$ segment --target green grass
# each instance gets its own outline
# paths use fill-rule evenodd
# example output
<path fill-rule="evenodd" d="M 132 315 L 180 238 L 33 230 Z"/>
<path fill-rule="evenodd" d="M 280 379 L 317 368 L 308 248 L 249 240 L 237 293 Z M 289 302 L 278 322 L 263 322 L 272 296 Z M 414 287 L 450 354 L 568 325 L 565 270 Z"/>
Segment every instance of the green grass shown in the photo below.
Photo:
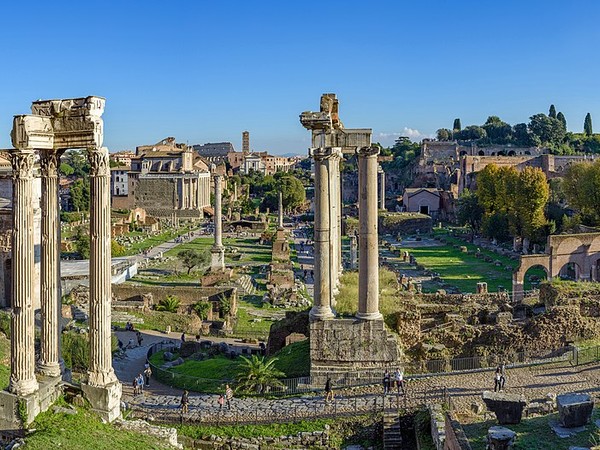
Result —
<path fill-rule="evenodd" d="M 4 389 L 8 387 L 10 375 L 10 341 L 5 337 L 3 333 L 0 333 L 0 389 Z"/>
<path fill-rule="evenodd" d="M 336 311 L 340 314 L 347 315 L 355 315 L 358 309 L 358 272 L 352 272 L 348 271 L 343 273 L 340 282 L 341 282 L 340 291 L 337 297 Z M 397 311 L 399 306 L 399 300 L 397 294 L 397 277 L 395 273 L 385 268 L 379 268 L 379 287 L 380 299 L 379 297 L 380 312 L 385 315 L 391 314 Z"/>
<path fill-rule="evenodd" d="M 271 260 L 271 245 L 259 245 L 259 238 L 248 237 L 250 238 L 223 238 L 223 245 L 226 247 L 234 247 L 238 248 L 238 253 L 242 254 L 241 260 L 232 259 L 230 253 L 226 253 L 226 258 L 225 260 L 227 264 L 237 265 L 241 263 L 269 263 Z M 166 252 L 164 256 L 172 257 L 176 257 L 181 250 L 188 249 L 192 249 L 198 251 L 205 251 L 210 250 L 214 243 L 214 237 L 200 237 L 188 242 L 184 242 L 177 247 Z"/>
<path fill-rule="evenodd" d="M 308 376 L 310 371 L 310 352 L 309 339 L 291 344 L 283 348 L 273 356 L 279 359 L 275 363 L 275 367 L 285 373 L 287 378 L 294 378 Z"/>
<path fill-rule="evenodd" d="M 154 437 L 118 429 L 109 424 L 102 423 L 98 417 L 85 409 L 77 408 L 77 414 L 73 415 L 59 413 L 55 413 L 51 410 L 39 415 L 30 428 L 36 430 L 27 436 L 24 448 L 28 450 L 46 450 L 51 449 L 78 450 L 85 449 L 108 450 L 135 450 L 143 448 L 149 450 L 164 450 L 173 448 L 165 443 L 161 443 Z"/>
<path fill-rule="evenodd" d="M 198 330 L 192 330 L 190 325 L 195 318 L 193 316 L 181 314 L 157 311 L 150 311 L 143 313 L 136 311 L 129 311 L 130 314 L 143 319 L 144 322 L 139 324 L 135 324 L 135 329 L 147 329 L 165 332 L 167 326 L 171 326 L 172 331 L 180 332 L 185 331 L 189 333 L 197 333 Z M 113 325 L 124 327 L 125 324 L 121 322 L 113 322 Z"/>
<path fill-rule="evenodd" d="M 260 336 L 267 337 L 269 333 L 270 328 L 274 321 L 269 318 L 253 316 L 248 312 L 256 308 L 241 301 L 238 307 L 236 325 L 234 331 L 234 335 L 241 336 L 247 335 L 249 337 L 253 337 Z M 260 319 L 260 322 L 254 322 L 254 319 Z"/>
<path fill-rule="evenodd" d="M 519 425 L 508 425 L 507 427 L 517 433 L 514 450 L 546 450 L 551 448 L 553 450 L 567 450 L 572 446 L 588 447 L 592 444 L 600 442 L 598 432 L 598 428 L 593 424 L 588 425 L 585 432 L 578 433 L 574 436 L 562 439 L 557 437 L 548 424 L 550 420 L 558 421 L 558 413 L 545 416 L 523 419 Z M 463 425 L 463 428 L 468 438 L 473 450 L 484 450 L 486 447 L 487 430 L 492 426 L 497 425 L 495 420 Z M 598 413 L 596 409 L 593 415 L 593 419 L 598 418 Z"/>

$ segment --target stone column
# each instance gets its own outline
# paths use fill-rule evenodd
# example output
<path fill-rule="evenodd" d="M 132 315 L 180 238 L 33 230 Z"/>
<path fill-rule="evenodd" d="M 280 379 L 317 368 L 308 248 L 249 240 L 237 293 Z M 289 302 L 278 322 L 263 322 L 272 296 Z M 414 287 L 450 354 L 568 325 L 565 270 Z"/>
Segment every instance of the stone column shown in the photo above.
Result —
<path fill-rule="evenodd" d="M 379 166 L 380 184 L 379 183 L 380 189 L 379 200 L 380 204 L 379 205 L 379 209 L 384 210 L 385 210 L 385 173 L 381 167 L 382 166 Z"/>
<path fill-rule="evenodd" d="M 35 376 L 34 321 L 33 296 L 34 254 L 33 213 L 33 169 L 35 157 L 33 151 L 25 151 L 13 150 L 11 156 L 13 185 L 12 200 L 13 215 L 12 228 L 12 283 L 11 302 L 12 306 L 11 323 L 11 371 L 9 385 L 9 391 L 19 396 L 25 396 L 38 390 L 38 383 Z"/>
<path fill-rule="evenodd" d="M 336 197 L 337 207 L 337 220 L 338 244 L 337 248 L 338 256 L 338 282 L 341 277 L 343 270 L 342 243 L 342 208 L 343 204 L 342 199 L 342 180 L 340 170 L 340 163 L 343 158 L 343 154 L 340 149 L 340 160 L 337 165 L 337 192 Z"/>
<path fill-rule="evenodd" d="M 221 182 L 221 175 L 215 175 L 214 178 L 215 199 L 214 216 L 214 225 L 215 229 L 214 233 L 215 241 L 211 251 L 212 258 L 211 261 L 211 271 L 224 270 L 225 266 L 224 259 L 224 248 L 222 242 L 222 210 L 221 199 L 222 195 Z"/>
<path fill-rule="evenodd" d="M 328 160 L 331 149 L 315 148 L 313 152 L 315 177 L 314 220 L 314 300 L 309 316 L 312 321 L 334 318 L 331 308 L 332 298 L 330 248 L 330 218 L 329 167 Z"/>
<path fill-rule="evenodd" d="M 356 270 L 358 265 L 358 247 L 357 238 L 355 234 L 351 234 L 353 235 L 350 235 L 350 269 L 352 270 Z"/>
<path fill-rule="evenodd" d="M 283 208 L 282 193 L 280 190 L 278 197 L 278 227 L 279 231 L 284 229 L 283 220 Z"/>
<path fill-rule="evenodd" d="M 329 172 L 329 203 L 330 225 L 330 244 L 331 284 L 333 291 L 333 295 L 337 295 L 339 284 L 339 269 L 340 263 L 339 254 L 339 250 L 341 246 L 339 223 L 339 184 L 340 180 L 339 167 L 341 153 L 341 149 L 337 148 L 330 148 L 330 156 L 327 161 Z"/>
<path fill-rule="evenodd" d="M 90 290 L 90 366 L 88 383 L 93 386 L 102 387 L 117 381 L 112 365 L 111 340 L 111 244 L 110 188 L 110 174 L 108 152 L 107 148 L 103 147 L 99 149 L 89 149 L 88 154 L 90 166 L 90 207 L 91 211 L 90 232 L 90 263 L 89 268 Z"/>
<path fill-rule="evenodd" d="M 42 186 L 41 201 L 42 216 L 41 231 L 42 238 L 41 247 L 41 317 L 42 321 L 41 332 L 41 346 L 40 359 L 38 363 L 38 371 L 45 376 L 56 377 L 60 376 L 62 371 L 61 363 L 60 346 L 61 291 L 60 282 L 60 231 L 58 177 L 58 168 L 60 161 L 60 152 L 45 150 L 41 150 L 40 155 L 41 179 Z"/>
<path fill-rule="evenodd" d="M 378 147 L 364 147 L 357 150 L 358 158 L 359 184 L 359 301 L 357 318 L 367 320 L 377 320 L 382 318 L 379 308 L 378 289 L 379 285 L 378 272 L 378 236 L 377 221 L 378 217 L 377 192 L 377 156 L 379 152 Z"/>

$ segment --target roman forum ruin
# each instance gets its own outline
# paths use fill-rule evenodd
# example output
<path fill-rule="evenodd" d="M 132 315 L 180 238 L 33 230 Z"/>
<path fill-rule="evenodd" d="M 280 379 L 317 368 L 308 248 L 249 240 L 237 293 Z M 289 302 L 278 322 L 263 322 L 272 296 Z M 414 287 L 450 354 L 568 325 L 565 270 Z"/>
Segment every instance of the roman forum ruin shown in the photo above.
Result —
<path fill-rule="evenodd" d="M 345 129 L 339 118 L 338 103 L 335 94 L 325 94 L 321 97 L 320 112 L 303 112 L 300 116 L 301 124 L 312 132 L 312 146 L 310 150 L 315 166 L 315 215 L 314 219 L 315 275 L 314 304 L 310 312 L 310 342 L 311 374 L 317 381 L 329 375 L 339 375 L 349 370 L 360 370 L 379 369 L 396 363 L 400 356 L 399 347 L 394 337 L 387 333 L 379 307 L 379 275 L 377 218 L 378 198 L 378 147 L 371 145 L 371 129 Z M 358 312 L 355 319 L 335 319 L 334 313 L 336 288 L 341 270 L 341 215 L 340 162 L 344 153 L 356 153 L 358 158 L 359 180 L 359 296 Z"/>
<path fill-rule="evenodd" d="M 113 372 L 111 348 L 111 265 L 110 204 L 110 175 L 108 149 L 102 146 L 104 98 L 92 96 L 84 98 L 34 101 L 31 108 L 32 114 L 15 116 L 11 136 L 14 148 L 7 150 L 13 169 L 13 183 L 12 280 L 11 357 L 9 389 L 0 394 L 0 402 L 3 422 L 10 425 L 18 422 L 17 404 L 26 405 L 28 421 L 32 421 L 38 413 L 46 409 L 58 396 L 64 370 L 60 349 L 60 322 L 61 300 L 60 277 L 60 224 L 58 200 L 58 169 L 62 153 L 68 149 L 87 149 L 90 166 L 90 201 L 91 205 L 90 238 L 91 243 L 89 271 L 90 287 L 90 365 L 87 381 L 82 384 L 83 392 L 95 411 L 106 421 L 112 421 L 120 415 L 121 385 Z M 42 184 L 41 265 L 41 348 L 40 359 L 36 368 L 34 343 L 35 330 L 34 317 L 34 235 L 32 201 L 32 188 L 38 165 Z"/>

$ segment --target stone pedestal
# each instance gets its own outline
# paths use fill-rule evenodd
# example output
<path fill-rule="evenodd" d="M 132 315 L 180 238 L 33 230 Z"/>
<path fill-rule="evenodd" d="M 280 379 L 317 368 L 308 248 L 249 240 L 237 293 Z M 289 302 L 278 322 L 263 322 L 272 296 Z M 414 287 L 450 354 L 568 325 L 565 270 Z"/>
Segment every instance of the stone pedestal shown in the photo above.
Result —
<path fill-rule="evenodd" d="M 382 320 L 382 316 L 379 310 L 379 299 L 378 295 L 379 282 L 378 219 L 377 196 L 377 156 L 379 152 L 379 147 L 363 147 L 357 151 L 358 157 L 359 183 L 359 298 L 357 318 L 365 320 Z"/>
<path fill-rule="evenodd" d="M 594 404 L 593 400 L 589 394 L 584 394 L 568 393 L 568 394 L 557 395 L 556 401 L 559 414 L 560 423 L 565 427 L 570 428 L 588 425 L 590 420 Z"/>
<path fill-rule="evenodd" d="M 90 403 L 93 411 L 99 415 L 104 422 L 111 422 L 120 417 L 120 402 L 122 390 L 121 383 L 119 381 L 102 386 L 94 386 L 87 384 L 82 384 L 82 389 L 86 397 Z"/>
<path fill-rule="evenodd" d="M 498 392 L 484 391 L 482 395 L 483 400 L 489 410 L 495 413 L 498 423 L 502 425 L 507 424 L 519 424 L 521 420 L 523 410 L 526 404 L 526 401 L 524 395 L 514 394 L 509 394 Z"/>
<path fill-rule="evenodd" d="M 210 251 L 211 253 L 211 271 L 223 271 L 225 266 L 224 260 L 225 256 L 225 252 L 224 247 L 212 247 Z"/>
<path fill-rule="evenodd" d="M 478 282 L 476 286 L 476 292 L 479 294 L 487 294 L 488 292 L 488 287 L 486 282 Z"/>
<path fill-rule="evenodd" d="M 487 450 L 510 450 L 513 448 L 516 436 L 515 432 L 507 428 L 498 426 L 494 426 L 489 428 L 487 438 Z"/>

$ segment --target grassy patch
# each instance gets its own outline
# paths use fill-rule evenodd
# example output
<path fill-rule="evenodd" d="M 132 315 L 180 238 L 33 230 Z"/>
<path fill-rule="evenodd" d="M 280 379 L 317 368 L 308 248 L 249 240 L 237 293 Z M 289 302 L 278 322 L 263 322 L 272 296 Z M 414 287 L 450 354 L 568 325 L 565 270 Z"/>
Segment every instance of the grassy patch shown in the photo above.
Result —
<path fill-rule="evenodd" d="M 10 340 L 6 338 L 4 334 L 0 333 L 0 389 L 4 389 L 8 387 L 10 374 Z"/>
<path fill-rule="evenodd" d="M 292 423 L 275 423 L 267 425 L 251 425 L 229 426 L 206 426 L 178 425 L 176 427 L 181 434 L 195 439 L 207 439 L 212 435 L 224 437 L 242 437 L 246 438 L 259 437 L 277 437 L 287 435 L 294 435 L 301 432 L 305 432 L 320 431 L 324 430 L 325 426 L 334 423 L 334 419 L 319 419 L 310 421 L 303 421 Z"/>
<path fill-rule="evenodd" d="M 309 375 L 310 367 L 310 352 L 309 341 L 307 338 L 306 340 L 294 343 L 283 348 L 273 356 L 279 359 L 275 363 L 276 368 L 285 373 L 287 378 L 295 378 Z"/>
<path fill-rule="evenodd" d="M 191 328 L 191 323 L 195 320 L 194 316 L 158 311 L 149 311 L 144 313 L 133 311 L 128 314 L 130 314 L 143 319 L 145 323 L 135 324 L 136 329 L 148 329 L 165 332 L 167 326 L 171 327 L 172 331 L 192 333 L 194 334 L 199 331 Z M 125 323 L 113 322 L 113 325 L 124 327 Z"/>
<path fill-rule="evenodd" d="M 31 450 L 45 450 L 58 448 L 68 450 L 94 449 L 103 450 L 136 450 L 141 448 L 151 450 L 164 450 L 172 448 L 166 444 L 162 444 L 154 437 L 128 431 L 118 430 L 110 424 L 103 424 L 97 416 L 84 409 L 78 408 L 78 413 L 74 415 L 55 413 L 50 410 L 37 416 L 31 428 L 36 430 L 26 438 L 26 449 Z"/>
<path fill-rule="evenodd" d="M 342 273 L 340 291 L 337 297 L 336 311 L 341 314 L 348 315 L 355 315 L 358 309 L 358 272 L 347 272 Z M 379 268 L 379 287 L 380 299 L 379 297 L 380 312 L 385 315 L 391 314 L 398 310 L 399 304 L 397 293 L 397 277 L 395 273 L 385 268 Z"/>
<path fill-rule="evenodd" d="M 598 428 L 592 424 L 588 425 L 585 432 L 578 433 L 573 437 L 562 439 L 557 437 L 550 427 L 549 421 L 558 421 L 558 413 L 545 416 L 523 419 L 519 425 L 511 425 L 507 427 L 516 432 L 517 436 L 515 443 L 515 450 L 523 449 L 532 450 L 545 450 L 549 448 L 556 450 L 567 450 L 572 446 L 576 446 L 587 447 L 599 440 L 597 432 Z M 484 450 L 486 446 L 487 430 L 492 426 L 497 425 L 495 420 L 463 425 L 463 428 L 471 444 L 473 450 Z M 594 418 L 598 417 L 598 413 L 594 411 Z"/>

